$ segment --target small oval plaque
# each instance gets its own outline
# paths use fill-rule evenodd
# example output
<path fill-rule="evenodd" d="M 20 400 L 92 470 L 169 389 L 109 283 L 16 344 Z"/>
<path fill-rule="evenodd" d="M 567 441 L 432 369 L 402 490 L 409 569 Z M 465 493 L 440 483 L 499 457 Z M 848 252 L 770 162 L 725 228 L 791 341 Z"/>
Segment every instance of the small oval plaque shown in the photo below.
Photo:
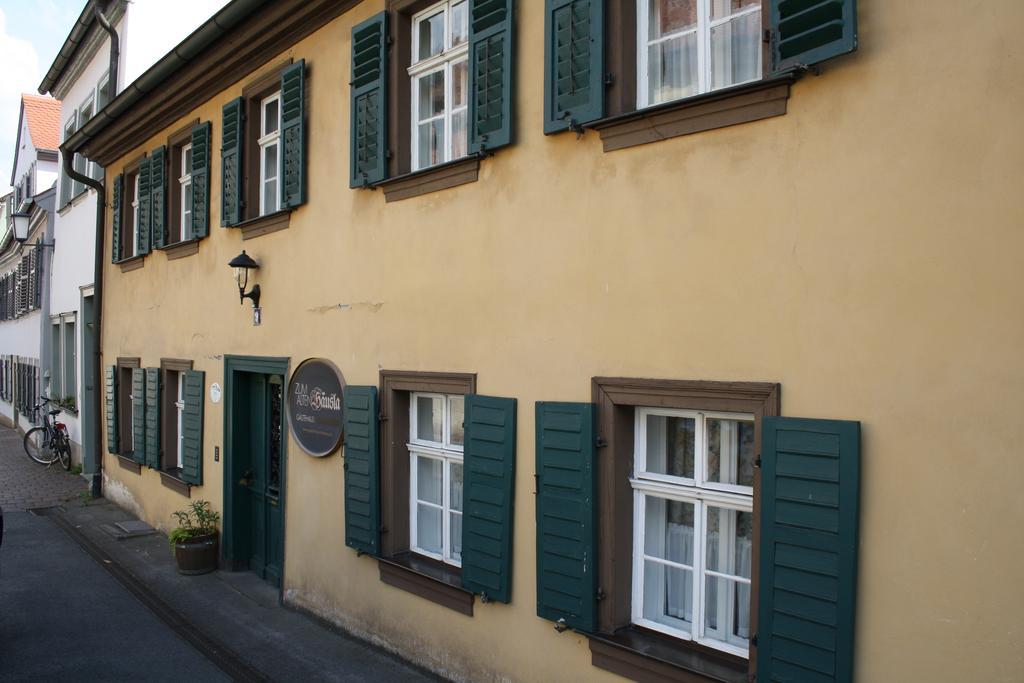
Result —
<path fill-rule="evenodd" d="M 287 403 L 290 428 L 293 436 L 303 450 L 316 457 L 328 456 L 337 449 L 341 441 L 344 423 L 343 402 L 344 381 L 338 368 L 328 359 L 312 358 L 304 361 L 297 367 L 290 379 Z"/>

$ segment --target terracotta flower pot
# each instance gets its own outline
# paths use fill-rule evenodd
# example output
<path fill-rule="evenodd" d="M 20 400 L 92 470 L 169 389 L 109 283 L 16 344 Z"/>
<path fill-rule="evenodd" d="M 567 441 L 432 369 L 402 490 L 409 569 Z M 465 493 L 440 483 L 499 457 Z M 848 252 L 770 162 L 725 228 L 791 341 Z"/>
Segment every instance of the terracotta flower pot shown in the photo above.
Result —
<path fill-rule="evenodd" d="M 198 537 L 185 541 L 175 542 L 175 556 L 179 573 L 186 575 L 196 575 L 208 573 L 217 569 L 218 563 L 218 537 L 217 533 Z"/>

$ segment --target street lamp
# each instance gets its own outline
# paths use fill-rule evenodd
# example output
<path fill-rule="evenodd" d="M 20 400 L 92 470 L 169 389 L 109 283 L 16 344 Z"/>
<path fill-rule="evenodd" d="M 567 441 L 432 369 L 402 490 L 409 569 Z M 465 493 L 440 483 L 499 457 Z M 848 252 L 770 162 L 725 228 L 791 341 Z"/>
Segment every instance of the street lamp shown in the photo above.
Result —
<path fill-rule="evenodd" d="M 234 269 L 235 279 L 239 290 L 240 304 L 243 303 L 245 298 L 250 298 L 253 303 L 253 308 L 259 308 L 260 294 L 260 285 L 256 283 L 248 293 L 244 292 L 248 282 L 248 273 L 250 269 L 258 269 L 259 265 L 243 250 L 242 253 L 231 260 L 228 265 Z"/>
<path fill-rule="evenodd" d="M 31 214 L 23 212 L 16 212 L 12 214 L 14 238 L 19 244 L 23 244 L 27 241 L 29 234 Z M 41 242 L 32 246 L 39 247 L 54 247 L 54 242 Z"/>

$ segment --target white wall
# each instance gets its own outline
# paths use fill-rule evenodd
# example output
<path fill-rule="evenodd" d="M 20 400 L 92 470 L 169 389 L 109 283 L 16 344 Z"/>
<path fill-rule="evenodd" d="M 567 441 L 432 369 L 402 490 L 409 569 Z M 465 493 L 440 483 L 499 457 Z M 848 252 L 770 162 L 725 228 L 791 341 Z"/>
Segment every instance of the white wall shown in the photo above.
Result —
<path fill-rule="evenodd" d="M 129 4 L 126 15 L 127 31 L 121 34 L 122 66 L 125 84 L 130 84 L 226 4 L 229 0 L 175 0 L 172 11 L 168 11 L 167 0 L 135 0 Z"/>
<path fill-rule="evenodd" d="M 12 185 L 16 187 L 21 184 L 23 178 L 29 171 L 33 163 L 37 161 L 36 156 L 36 149 L 32 142 L 27 121 L 22 113 L 21 124 L 18 147 L 15 151 L 15 155 L 13 179 Z M 33 193 L 39 192 L 39 188 L 33 188 Z"/>

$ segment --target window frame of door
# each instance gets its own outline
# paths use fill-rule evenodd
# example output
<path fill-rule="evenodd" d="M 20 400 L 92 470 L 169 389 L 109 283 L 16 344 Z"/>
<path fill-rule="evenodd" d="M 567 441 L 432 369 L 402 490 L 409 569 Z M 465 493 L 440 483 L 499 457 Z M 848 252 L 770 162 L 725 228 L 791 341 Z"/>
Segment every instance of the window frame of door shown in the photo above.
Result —
<path fill-rule="evenodd" d="M 223 397 L 223 491 L 221 563 L 232 570 L 242 569 L 247 559 L 237 558 L 235 548 L 235 522 L 233 513 L 235 501 L 234 484 L 233 432 L 231 426 L 231 417 L 234 409 L 235 373 L 244 372 L 282 376 L 286 403 L 291 357 L 280 357 L 225 355 L 223 380 L 224 384 Z M 282 516 L 281 539 L 282 564 L 281 571 L 281 587 L 287 585 L 286 572 L 287 563 L 286 536 L 288 510 L 287 505 L 287 472 L 288 438 L 283 435 L 281 451 L 280 507 Z M 283 414 L 281 419 L 286 420 L 287 416 Z M 288 412 L 285 404 L 283 413 Z M 288 429 L 282 425 L 285 433 Z"/>

